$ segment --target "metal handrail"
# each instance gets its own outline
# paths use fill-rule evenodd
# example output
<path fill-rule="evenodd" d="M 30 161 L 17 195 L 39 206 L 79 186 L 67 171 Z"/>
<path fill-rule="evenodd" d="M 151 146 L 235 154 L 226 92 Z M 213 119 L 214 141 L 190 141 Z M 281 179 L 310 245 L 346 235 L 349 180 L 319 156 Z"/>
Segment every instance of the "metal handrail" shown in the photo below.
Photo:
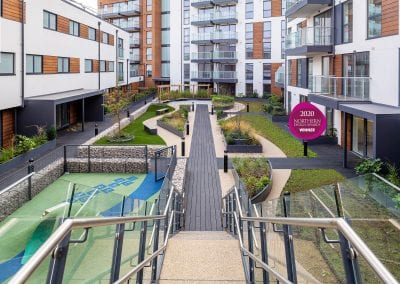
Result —
<path fill-rule="evenodd" d="M 35 175 L 35 172 L 31 172 L 33 173 L 30 173 L 22 178 L 18 180 L 1 191 L 0 190 L 0 195 L 1 195 L 7 192 L 16 186 L 28 179 L 34 175 Z"/>
<path fill-rule="evenodd" d="M 135 222 L 154 221 L 166 219 L 173 192 L 177 191 L 172 185 L 171 188 L 167 203 L 163 215 L 132 217 L 133 216 L 125 217 L 90 218 L 69 219 L 65 220 L 49 238 L 44 243 L 39 249 L 13 277 L 9 283 L 25 283 L 45 259 L 55 250 L 57 250 L 60 243 L 74 229 L 87 229 L 104 226 L 123 224 Z M 167 242 L 167 238 L 162 248 L 155 252 L 156 253 L 160 254 L 165 248 Z M 167 233 L 168 238 L 170 227 Z M 170 223 L 172 222 L 173 218 L 171 218 Z M 173 216 L 174 212 L 170 215 Z M 149 257 L 146 261 L 150 258 L 154 258 Z"/>
<path fill-rule="evenodd" d="M 385 183 L 392 187 L 392 188 L 400 193 L 400 187 L 397 186 L 391 182 L 386 179 L 375 173 L 372 173 L 372 175 L 376 177 Z"/>
<path fill-rule="evenodd" d="M 234 192 L 236 196 L 237 205 L 239 210 L 239 216 L 241 221 L 269 223 L 273 225 L 288 225 L 324 229 L 329 228 L 336 229 L 341 232 L 344 236 L 352 245 L 355 249 L 365 260 L 377 276 L 385 283 L 391 283 L 395 284 L 399 283 L 363 241 L 343 218 L 303 218 L 281 217 L 249 217 L 243 216 L 237 188 L 235 187 Z M 248 251 L 243 246 L 242 235 L 238 229 L 239 240 L 242 252 L 250 256 Z M 268 265 L 254 255 L 250 257 L 259 263 L 263 263 Z M 233 212 L 235 217 L 236 226 L 239 228 L 239 223 L 236 219 L 237 217 L 236 212 Z M 276 276 L 274 271 L 269 271 L 272 273 Z"/>

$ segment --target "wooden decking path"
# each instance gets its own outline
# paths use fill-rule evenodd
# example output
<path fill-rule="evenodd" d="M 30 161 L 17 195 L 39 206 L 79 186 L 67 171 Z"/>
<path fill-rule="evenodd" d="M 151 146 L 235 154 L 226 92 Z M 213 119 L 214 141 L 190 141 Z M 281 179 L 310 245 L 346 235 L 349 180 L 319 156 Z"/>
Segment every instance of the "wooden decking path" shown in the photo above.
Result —
<path fill-rule="evenodd" d="M 211 129 L 211 125 L 207 105 L 197 105 L 196 110 L 191 149 L 187 167 L 187 173 L 185 183 L 185 188 L 187 195 L 186 199 L 185 230 L 192 231 L 215 231 L 222 230 L 221 223 L 221 188 L 215 151 L 213 138 Z"/>

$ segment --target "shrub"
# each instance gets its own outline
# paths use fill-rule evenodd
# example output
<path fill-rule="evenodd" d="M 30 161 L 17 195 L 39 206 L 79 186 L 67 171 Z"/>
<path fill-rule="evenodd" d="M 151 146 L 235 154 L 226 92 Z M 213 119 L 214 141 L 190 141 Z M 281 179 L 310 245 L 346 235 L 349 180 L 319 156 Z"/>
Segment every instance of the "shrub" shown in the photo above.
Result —
<path fill-rule="evenodd" d="M 286 113 L 283 102 L 283 96 L 274 95 L 274 94 L 269 96 L 265 105 L 264 106 L 264 111 L 273 115 L 285 115 Z"/>
<path fill-rule="evenodd" d="M 388 172 L 386 176 L 386 177 L 389 181 L 397 186 L 400 186 L 400 178 L 398 170 L 394 164 L 387 163 L 386 166 Z"/>
<path fill-rule="evenodd" d="M 184 131 L 185 127 L 185 123 L 187 120 L 188 115 L 188 111 L 184 108 L 180 108 L 179 110 L 165 116 L 161 118 L 161 121 L 167 124 L 180 131 Z"/>
<path fill-rule="evenodd" d="M 379 173 L 382 171 L 383 163 L 380 159 L 365 159 L 359 164 L 355 167 L 356 173 L 359 174 L 378 173 Z"/>
<path fill-rule="evenodd" d="M 222 119 L 224 115 L 224 111 L 222 110 L 216 110 L 216 112 L 217 120 L 218 120 Z"/>
<path fill-rule="evenodd" d="M 196 94 L 196 97 L 201 98 L 209 98 L 210 96 L 210 95 L 208 91 L 209 90 L 199 89 Z"/>
<path fill-rule="evenodd" d="M 11 148 L 4 148 L 0 150 L 0 164 L 6 162 L 10 160 L 14 157 L 15 151 L 14 147 L 9 147 Z"/>
<path fill-rule="evenodd" d="M 233 161 L 236 170 L 238 174 L 244 183 L 249 196 L 249 197 L 253 197 L 256 195 L 271 183 L 270 177 L 270 170 L 269 165 L 267 160 L 263 158 L 256 158 L 258 159 L 250 158 L 234 158 Z"/>
<path fill-rule="evenodd" d="M 56 131 L 55 127 L 51 127 L 46 131 L 47 139 L 50 141 L 54 140 L 55 138 L 56 140 Z"/>
<path fill-rule="evenodd" d="M 16 138 L 16 154 L 19 155 L 27 152 L 35 148 L 36 146 L 36 145 L 35 141 L 31 138 L 21 135 L 16 135 L 15 140 Z"/>
<path fill-rule="evenodd" d="M 218 108 L 225 107 L 233 107 L 234 105 L 234 97 L 230 96 L 220 95 L 214 95 L 216 96 L 212 96 L 212 102 L 214 106 L 214 107 Z"/>

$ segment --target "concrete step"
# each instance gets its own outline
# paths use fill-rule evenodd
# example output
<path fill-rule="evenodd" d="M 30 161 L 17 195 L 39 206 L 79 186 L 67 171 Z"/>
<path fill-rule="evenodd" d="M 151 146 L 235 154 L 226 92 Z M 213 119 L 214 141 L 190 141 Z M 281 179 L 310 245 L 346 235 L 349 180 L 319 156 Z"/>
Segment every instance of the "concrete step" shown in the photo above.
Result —
<path fill-rule="evenodd" d="M 189 232 L 185 231 L 178 234 L 170 239 L 168 244 L 160 279 L 160 283 L 170 284 L 171 283 L 245 283 L 245 278 L 240 254 L 239 243 L 237 240 L 225 232 Z"/>

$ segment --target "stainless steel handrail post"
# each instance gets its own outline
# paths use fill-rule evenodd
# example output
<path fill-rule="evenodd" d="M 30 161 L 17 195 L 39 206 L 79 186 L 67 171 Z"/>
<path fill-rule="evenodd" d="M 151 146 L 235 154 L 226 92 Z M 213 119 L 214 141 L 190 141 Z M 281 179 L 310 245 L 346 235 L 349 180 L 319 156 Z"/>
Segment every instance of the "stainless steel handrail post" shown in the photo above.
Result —
<path fill-rule="evenodd" d="M 62 283 L 63 278 L 65 270 L 66 261 L 68 253 L 71 235 L 71 231 L 69 231 L 61 242 L 57 246 L 53 251 L 51 257 L 46 283 L 51 284 L 57 284 Z"/>
<path fill-rule="evenodd" d="M 292 231 L 290 225 L 285 224 L 283 225 L 284 243 L 286 259 L 287 272 L 288 280 L 294 283 L 297 283 L 297 276 L 295 259 L 293 242 L 293 238 Z M 283 212 L 285 217 L 289 217 L 290 211 L 290 204 L 289 195 L 285 194 L 283 198 Z"/>

